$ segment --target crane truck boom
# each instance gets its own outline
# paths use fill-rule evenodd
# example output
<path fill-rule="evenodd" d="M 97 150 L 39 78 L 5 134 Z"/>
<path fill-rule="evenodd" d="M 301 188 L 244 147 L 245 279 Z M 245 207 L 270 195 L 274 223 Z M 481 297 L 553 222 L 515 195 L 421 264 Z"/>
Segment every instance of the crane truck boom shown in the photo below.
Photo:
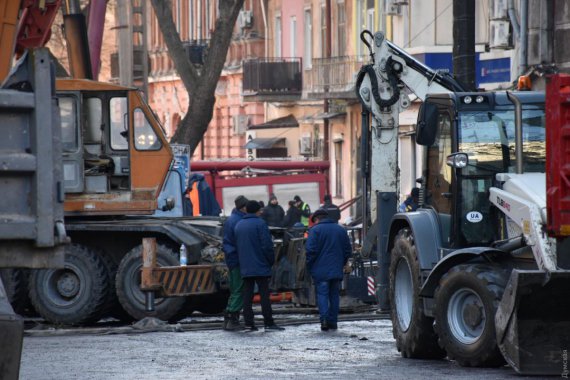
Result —
<path fill-rule="evenodd" d="M 366 137 L 370 135 L 370 154 L 361 161 L 369 166 L 370 193 L 378 196 L 372 200 L 372 215 L 377 215 L 375 224 L 379 262 L 377 293 L 381 307 L 390 309 L 396 346 L 404 357 L 453 359 L 465 366 L 500 366 L 506 361 L 517 371 L 524 374 L 563 374 L 563 345 L 570 340 L 570 273 L 562 263 L 567 262 L 568 249 L 561 237 L 545 235 L 547 220 L 560 219 L 551 214 L 563 212 L 546 207 L 546 194 L 562 191 L 547 190 L 545 168 L 546 155 L 560 163 L 559 140 L 545 138 L 544 92 L 471 92 L 452 81 L 444 80 L 385 39 L 380 32 L 374 36 L 373 64 L 361 70 L 356 91 L 363 106 L 363 147 L 369 146 Z M 409 213 L 396 213 L 398 185 L 397 122 L 399 113 L 410 103 L 402 91 L 406 87 L 422 100 L 416 127 L 416 143 L 423 151 L 423 159 L 419 210 Z M 559 111 L 554 117 L 568 117 Z"/>

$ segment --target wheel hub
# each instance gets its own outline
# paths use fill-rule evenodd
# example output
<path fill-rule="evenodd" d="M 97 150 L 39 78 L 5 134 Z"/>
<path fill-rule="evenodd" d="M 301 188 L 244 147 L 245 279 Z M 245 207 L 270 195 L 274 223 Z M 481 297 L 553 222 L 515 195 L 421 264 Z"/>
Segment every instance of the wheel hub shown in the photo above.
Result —
<path fill-rule="evenodd" d="M 63 296 L 70 298 L 75 296 L 78 294 L 80 286 L 80 282 L 77 276 L 73 272 L 66 271 L 59 277 L 56 284 L 58 292 Z"/>
<path fill-rule="evenodd" d="M 479 325 L 480 325 L 483 319 L 483 312 L 480 306 L 475 303 L 465 305 L 463 313 L 463 318 L 465 322 L 471 329 L 475 329 Z"/>
<path fill-rule="evenodd" d="M 487 320 L 481 299 L 477 293 L 471 289 L 467 288 L 462 288 L 453 293 L 449 301 L 447 311 L 447 320 L 450 331 L 456 340 L 463 344 L 472 344 L 479 340 L 482 335 L 486 325 Z"/>

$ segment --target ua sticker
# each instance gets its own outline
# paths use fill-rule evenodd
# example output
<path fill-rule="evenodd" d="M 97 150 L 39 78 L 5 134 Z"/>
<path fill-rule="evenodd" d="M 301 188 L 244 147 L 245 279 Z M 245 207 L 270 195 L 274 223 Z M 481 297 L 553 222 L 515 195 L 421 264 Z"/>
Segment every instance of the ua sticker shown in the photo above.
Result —
<path fill-rule="evenodd" d="M 466 216 L 467 221 L 471 222 L 472 223 L 477 223 L 482 221 L 483 220 L 483 216 L 480 212 L 474 211 L 470 212 L 468 212 Z"/>

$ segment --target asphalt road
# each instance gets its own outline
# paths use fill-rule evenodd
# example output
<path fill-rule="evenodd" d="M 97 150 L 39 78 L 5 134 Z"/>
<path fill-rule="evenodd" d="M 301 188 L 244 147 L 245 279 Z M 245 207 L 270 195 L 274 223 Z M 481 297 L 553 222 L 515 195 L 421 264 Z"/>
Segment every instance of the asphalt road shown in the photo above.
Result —
<path fill-rule="evenodd" d="M 174 332 L 154 332 L 130 334 L 114 334 L 106 331 L 98 335 L 25 336 L 21 370 L 21 380 L 66 379 L 440 379 L 520 379 L 511 368 L 485 369 L 463 368 L 448 360 L 432 361 L 403 359 L 396 350 L 392 336 L 390 320 L 365 320 L 350 322 L 340 322 L 338 332 L 322 332 L 316 323 L 288 326 L 284 332 L 263 332 L 235 333 L 218 330 Z"/>

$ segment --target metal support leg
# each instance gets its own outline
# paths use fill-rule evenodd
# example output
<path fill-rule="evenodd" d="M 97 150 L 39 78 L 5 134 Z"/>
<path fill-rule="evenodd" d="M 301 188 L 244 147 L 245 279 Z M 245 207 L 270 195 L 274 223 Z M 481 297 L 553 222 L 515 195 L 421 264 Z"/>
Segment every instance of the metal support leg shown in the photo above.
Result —
<path fill-rule="evenodd" d="M 143 266 L 141 278 L 141 288 L 146 289 L 150 288 L 152 283 L 152 274 L 151 269 L 157 267 L 156 246 L 156 238 L 143 238 Z M 155 310 L 155 295 L 154 291 L 150 290 L 144 290 L 145 296 L 145 310 L 151 312 Z"/>

